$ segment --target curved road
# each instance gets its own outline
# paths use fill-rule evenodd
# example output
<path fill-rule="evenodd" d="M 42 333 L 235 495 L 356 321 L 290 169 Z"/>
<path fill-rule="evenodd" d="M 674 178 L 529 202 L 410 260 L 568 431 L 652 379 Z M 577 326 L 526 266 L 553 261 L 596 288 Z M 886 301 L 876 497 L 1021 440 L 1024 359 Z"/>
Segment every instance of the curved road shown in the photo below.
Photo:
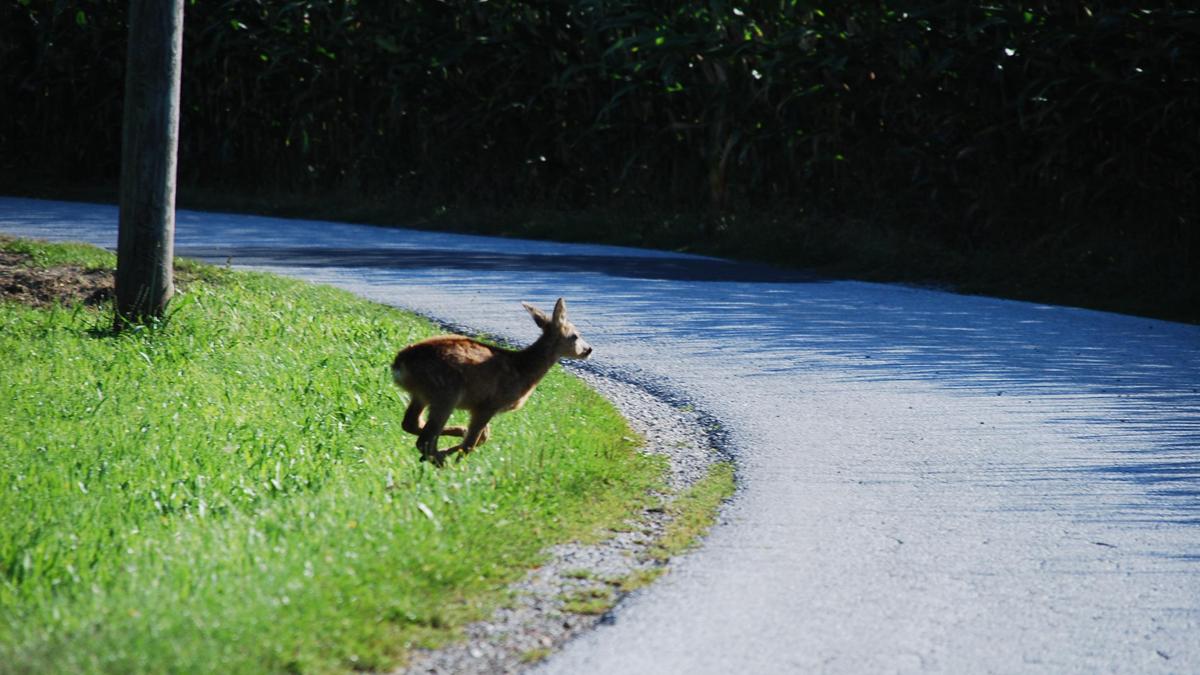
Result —
<path fill-rule="evenodd" d="M 518 302 L 529 299 L 547 307 L 559 294 L 569 299 L 573 319 L 596 349 L 597 365 L 682 393 L 723 423 L 737 462 L 742 489 L 700 552 L 680 560 L 670 575 L 619 607 L 615 622 L 574 641 L 541 668 L 547 673 L 1012 672 L 1200 673 L 1200 327 L 1073 309 L 866 283 L 829 281 L 764 267 L 640 250 L 568 245 L 180 211 L 177 228 L 177 253 L 339 285 L 367 297 L 484 331 L 527 341 L 533 332 Z M 0 198 L 0 231 L 52 239 L 77 239 L 115 246 L 115 207 Z"/>

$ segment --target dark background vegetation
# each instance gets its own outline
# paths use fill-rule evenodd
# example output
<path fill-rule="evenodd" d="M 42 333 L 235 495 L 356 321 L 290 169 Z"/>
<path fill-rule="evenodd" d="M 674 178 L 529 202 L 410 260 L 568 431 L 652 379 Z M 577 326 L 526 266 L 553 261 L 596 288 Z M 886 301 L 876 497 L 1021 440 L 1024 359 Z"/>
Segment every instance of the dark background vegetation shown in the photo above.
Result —
<path fill-rule="evenodd" d="M 492 0 L 488 2 L 190 0 L 186 8 L 180 204 L 698 250 L 798 265 L 867 278 L 944 282 L 962 289 L 1086 305 L 1194 321 L 1200 319 L 1196 255 L 1200 170 L 1200 11 L 1193 2 L 763 1 Z M 119 162 L 126 1 L 0 0 L 0 190 L 49 196 L 114 196 Z"/>

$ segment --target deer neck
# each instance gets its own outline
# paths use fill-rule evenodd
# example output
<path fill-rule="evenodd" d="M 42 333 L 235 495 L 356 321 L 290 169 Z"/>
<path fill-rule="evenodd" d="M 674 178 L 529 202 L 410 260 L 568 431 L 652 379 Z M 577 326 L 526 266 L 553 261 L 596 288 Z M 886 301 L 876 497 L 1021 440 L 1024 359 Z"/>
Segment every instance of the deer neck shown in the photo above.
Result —
<path fill-rule="evenodd" d="M 517 359 L 522 380 L 526 388 L 531 388 L 541 380 L 558 360 L 558 356 L 553 336 L 544 333 L 539 339 L 529 346 L 517 353 Z"/>

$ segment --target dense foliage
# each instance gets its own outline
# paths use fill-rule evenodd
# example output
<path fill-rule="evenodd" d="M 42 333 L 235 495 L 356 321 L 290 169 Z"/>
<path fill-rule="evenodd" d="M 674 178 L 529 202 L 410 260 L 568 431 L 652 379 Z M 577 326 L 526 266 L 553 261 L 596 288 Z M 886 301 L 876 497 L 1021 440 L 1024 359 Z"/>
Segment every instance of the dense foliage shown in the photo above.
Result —
<path fill-rule="evenodd" d="M 301 191 L 337 188 L 366 196 L 398 195 L 428 206 L 465 200 L 489 206 L 536 203 L 555 207 L 644 206 L 713 214 L 791 202 L 838 213 L 879 214 L 914 235 L 980 246 L 1017 238 L 1034 247 L 1101 234 L 1109 242 L 1152 240 L 1185 270 L 1195 247 L 1200 176 L 1200 10 L 1191 2 L 881 0 L 831 3 L 812 0 L 665 2 L 623 0 L 361 1 L 189 0 L 186 20 L 181 167 L 183 184 Z M 115 175 L 119 149 L 125 0 L 9 0 L 0 11 L 0 84 L 7 113 L 0 119 L 1 169 L 89 179 Z"/>

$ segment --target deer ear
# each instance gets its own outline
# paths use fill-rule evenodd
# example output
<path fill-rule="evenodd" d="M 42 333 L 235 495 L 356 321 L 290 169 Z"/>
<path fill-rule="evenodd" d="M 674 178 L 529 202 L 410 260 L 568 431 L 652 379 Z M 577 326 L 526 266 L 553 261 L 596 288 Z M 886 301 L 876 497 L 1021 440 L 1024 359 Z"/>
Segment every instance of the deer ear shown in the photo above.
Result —
<path fill-rule="evenodd" d="M 557 301 L 553 312 L 552 321 L 555 325 L 560 325 L 565 321 L 566 308 L 564 299 L 560 297 Z"/>
<path fill-rule="evenodd" d="M 550 320 L 543 311 L 532 305 L 526 302 L 522 302 L 522 306 L 529 312 L 535 322 L 539 327 L 544 328 L 550 321 Z"/>

